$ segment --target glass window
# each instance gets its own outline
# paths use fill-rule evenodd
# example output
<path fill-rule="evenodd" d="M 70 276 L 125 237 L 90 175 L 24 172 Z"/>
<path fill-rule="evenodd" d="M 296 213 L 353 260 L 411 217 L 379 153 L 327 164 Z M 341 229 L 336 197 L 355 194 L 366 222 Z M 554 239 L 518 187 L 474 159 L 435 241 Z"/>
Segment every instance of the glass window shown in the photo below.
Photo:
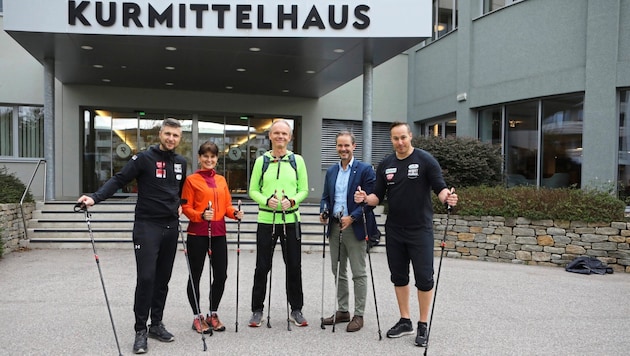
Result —
<path fill-rule="evenodd" d="M 44 120 L 43 108 L 35 106 L 10 106 L 0 106 L 0 156 L 7 156 L 33 158 L 43 158 L 43 152 Z"/>
<path fill-rule="evenodd" d="M 497 145 L 501 144 L 502 136 L 502 107 L 496 107 L 483 110 L 479 112 L 478 134 L 480 141 Z"/>
<path fill-rule="evenodd" d="M 541 129 L 542 137 L 542 173 L 541 186 L 552 188 L 567 187 L 573 184 L 580 185 L 582 153 L 582 146 L 583 95 L 567 96 L 542 100 L 542 125 Z"/>
<path fill-rule="evenodd" d="M 619 130 L 618 167 L 619 197 L 628 203 L 630 202 L 630 128 L 626 128 L 626 125 L 630 119 L 630 90 L 627 89 L 620 92 L 619 115 Z"/>
<path fill-rule="evenodd" d="M 485 14 L 496 10 L 524 0 L 483 0 L 483 14 Z"/>
<path fill-rule="evenodd" d="M 13 128 L 13 108 L 0 106 L 0 156 L 13 156 L 13 142 L 12 138 L 13 136 L 12 132 Z"/>
<path fill-rule="evenodd" d="M 448 114 L 450 115 L 443 116 L 438 119 L 433 119 L 426 122 L 420 125 L 421 129 L 421 134 L 424 136 L 447 137 L 456 137 L 456 126 L 457 120 L 455 114 Z"/>
<path fill-rule="evenodd" d="M 506 106 L 506 151 L 506 171 L 508 179 L 508 186 L 521 185 L 537 185 L 538 173 L 538 101 L 515 104 Z"/>

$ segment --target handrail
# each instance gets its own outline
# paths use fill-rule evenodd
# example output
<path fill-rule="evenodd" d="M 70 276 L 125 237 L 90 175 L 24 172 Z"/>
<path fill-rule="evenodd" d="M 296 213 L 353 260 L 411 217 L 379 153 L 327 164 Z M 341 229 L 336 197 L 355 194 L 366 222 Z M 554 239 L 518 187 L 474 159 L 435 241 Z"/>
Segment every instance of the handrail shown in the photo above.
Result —
<path fill-rule="evenodd" d="M 20 207 L 21 218 L 23 223 L 24 238 L 28 240 L 27 230 L 26 225 L 26 221 L 24 216 L 23 205 L 24 200 L 30 189 L 30 187 L 38 170 L 38 169 L 43 161 L 45 168 L 47 168 L 47 163 L 45 159 L 39 159 L 36 166 L 34 171 L 24 191 L 19 203 Z M 46 180 L 46 173 L 47 169 L 44 169 L 44 184 L 43 195 L 44 203 L 46 200 L 46 186 L 45 188 Z"/>

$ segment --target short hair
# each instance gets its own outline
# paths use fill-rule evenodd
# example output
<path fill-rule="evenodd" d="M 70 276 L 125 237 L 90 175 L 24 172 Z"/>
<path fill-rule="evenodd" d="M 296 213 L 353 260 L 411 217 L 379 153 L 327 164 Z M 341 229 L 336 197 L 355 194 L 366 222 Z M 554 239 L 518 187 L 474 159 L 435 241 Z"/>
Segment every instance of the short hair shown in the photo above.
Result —
<path fill-rule="evenodd" d="M 271 132 L 273 127 L 277 124 L 279 123 L 283 123 L 284 124 L 288 127 L 290 131 L 290 135 L 293 136 L 293 130 L 291 126 L 287 120 L 282 119 L 278 119 L 278 120 L 273 121 L 271 125 L 270 126 L 268 131 Z"/>
<path fill-rule="evenodd" d="M 164 120 L 163 120 L 160 127 L 160 131 L 162 131 L 164 128 L 165 127 L 181 128 L 181 123 L 177 120 L 173 118 L 168 118 Z"/>
<path fill-rule="evenodd" d="M 218 147 L 214 142 L 210 141 L 207 141 L 200 145 L 200 146 L 198 150 L 198 155 L 200 156 L 206 153 L 211 153 L 215 155 L 216 156 L 218 156 Z"/>
<path fill-rule="evenodd" d="M 411 133 L 411 129 L 408 123 L 404 122 L 396 121 L 390 125 L 390 131 L 396 127 L 401 126 L 405 126 L 407 129 L 409 133 Z"/>
<path fill-rule="evenodd" d="M 355 137 L 353 133 L 347 130 L 343 130 L 343 131 L 338 132 L 335 137 L 335 143 L 337 139 L 337 138 L 341 136 L 349 136 L 351 139 L 351 143 L 354 144 L 355 144 Z"/>

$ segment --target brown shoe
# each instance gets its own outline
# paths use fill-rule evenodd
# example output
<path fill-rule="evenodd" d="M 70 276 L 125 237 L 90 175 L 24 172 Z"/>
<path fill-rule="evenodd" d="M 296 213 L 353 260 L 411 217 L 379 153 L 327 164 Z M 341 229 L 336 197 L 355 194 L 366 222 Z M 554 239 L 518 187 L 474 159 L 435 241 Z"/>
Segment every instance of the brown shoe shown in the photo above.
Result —
<path fill-rule="evenodd" d="M 195 317 L 193 321 L 192 328 L 194 330 L 198 332 L 196 333 L 202 333 L 206 334 L 210 332 L 209 327 L 205 319 L 204 319 L 203 315 L 199 315 L 199 317 Z"/>
<path fill-rule="evenodd" d="M 212 313 L 212 315 L 207 315 L 206 320 L 208 324 L 208 325 L 212 327 L 214 331 L 225 331 L 225 327 L 221 321 L 219 319 L 217 314 L 216 313 Z"/>
<path fill-rule="evenodd" d="M 349 322 L 350 320 L 350 313 L 347 311 L 337 311 L 336 314 L 329 317 L 323 319 L 323 324 L 326 325 L 333 325 L 333 318 L 335 322 L 336 323 Z"/>
<path fill-rule="evenodd" d="M 363 317 L 361 316 L 355 315 L 349 323 L 346 330 L 348 332 L 355 332 L 360 330 L 363 326 Z"/>

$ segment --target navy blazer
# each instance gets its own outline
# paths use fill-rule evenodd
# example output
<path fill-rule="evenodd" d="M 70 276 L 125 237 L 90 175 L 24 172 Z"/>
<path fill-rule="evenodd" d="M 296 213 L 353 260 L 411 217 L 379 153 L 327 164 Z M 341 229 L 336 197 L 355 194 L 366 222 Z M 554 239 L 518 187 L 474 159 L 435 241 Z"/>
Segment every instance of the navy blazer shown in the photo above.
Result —
<path fill-rule="evenodd" d="M 349 213 L 354 219 L 352 226 L 355 236 L 360 240 L 364 240 L 366 237 L 363 221 L 363 217 L 361 205 L 354 202 L 354 194 L 359 186 L 368 194 L 373 193 L 376 179 L 376 175 L 374 169 L 369 165 L 359 161 L 355 158 L 351 168 L 348 184 L 347 195 L 345 205 Z M 333 212 L 336 180 L 340 167 L 339 162 L 329 168 L 326 173 L 323 193 L 320 205 L 320 214 L 327 208 L 329 213 L 328 228 L 328 232 L 330 232 L 330 227 L 333 222 L 332 216 Z M 374 207 L 368 206 L 366 203 L 365 212 L 368 232 L 370 237 L 379 233 L 377 229 L 376 221 L 373 211 Z"/>

